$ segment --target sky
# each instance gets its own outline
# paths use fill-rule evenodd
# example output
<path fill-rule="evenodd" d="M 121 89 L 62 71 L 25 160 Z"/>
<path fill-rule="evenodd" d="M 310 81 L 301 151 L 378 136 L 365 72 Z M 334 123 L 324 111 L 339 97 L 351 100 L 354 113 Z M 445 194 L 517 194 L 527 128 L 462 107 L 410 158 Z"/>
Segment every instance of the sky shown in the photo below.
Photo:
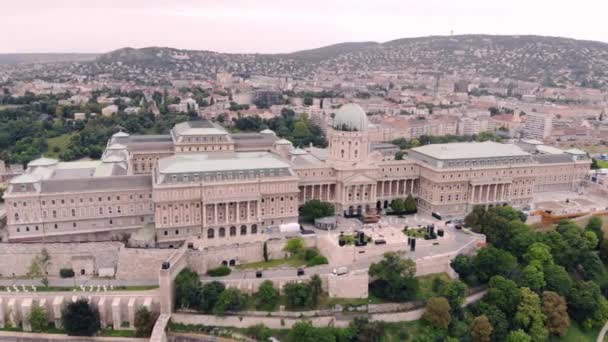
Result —
<path fill-rule="evenodd" d="M 386 41 L 399 38 L 435 35 L 466 34 L 529 34 L 557 36 L 608 42 L 608 29 L 605 24 L 605 17 L 608 12 L 608 1 L 604 0 L 334 0 L 308 0 L 304 1 L 282 0 L 0 0 L 0 53 L 59 52 L 85 52 L 102 53 L 125 47 L 167 46 L 176 48 L 225 52 L 262 53 L 290 52 L 349 41 Z"/>

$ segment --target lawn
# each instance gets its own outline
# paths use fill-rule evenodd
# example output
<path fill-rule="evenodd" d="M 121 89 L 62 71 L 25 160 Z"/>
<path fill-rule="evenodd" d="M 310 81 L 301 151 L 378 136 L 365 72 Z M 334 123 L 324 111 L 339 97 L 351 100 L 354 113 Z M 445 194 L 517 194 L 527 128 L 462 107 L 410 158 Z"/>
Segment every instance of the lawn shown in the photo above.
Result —
<path fill-rule="evenodd" d="M 46 153 L 45 153 L 48 157 L 52 157 L 57 158 L 61 152 L 67 149 L 71 138 L 75 134 L 64 134 L 59 136 L 52 138 L 47 139 L 48 148 Z M 55 152 L 53 151 L 59 148 L 59 152 Z"/>
<path fill-rule="evenodd" d="M 550 340 L 552 342 L 557 342 L 559 341 L 568 342 L 595 341 L 599 332 L 600 328 L 596 328 L 589 330 L 583 330 L 576 322 L 572 321 L 569 329 L 567 335 L 562 338 L 555 337 L 551 337 Z"/>
<path fill-rule="evenodd" d="M 608 168 L 608 161 L 607 161 L 596 159 L 596 161 L 597 165 L 601 168 Z"/>
<path fill-rule="evenodd" d="M 238 265 L 235 268 L 239 270 L 266 269 L 274 268 L 283 266 L 294 267 L 300 267 L 306 265 L 306 261 L 301 258 L 297 256 L 292 256 L 287 258 L 281 259 L 272 259 L 268 261 L 264 261 L 251 263 Z"/>

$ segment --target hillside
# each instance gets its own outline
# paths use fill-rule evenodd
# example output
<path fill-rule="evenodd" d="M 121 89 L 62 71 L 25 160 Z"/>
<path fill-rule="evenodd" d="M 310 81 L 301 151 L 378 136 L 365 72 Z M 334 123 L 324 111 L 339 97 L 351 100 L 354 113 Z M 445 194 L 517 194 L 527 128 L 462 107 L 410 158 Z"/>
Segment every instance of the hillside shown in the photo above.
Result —
<path fill-rule="evenodd" d="M 100 54 L 74 53 L 12 53 L 10 54 L 0 54 L 0 65 L 30 64 L 31 63 L 44 63 L 67 62 L 78 62 L 93 61 Z"/>
<path fill-rule="evenodd" d="M 595 87 L 607 87 L 608 80 L 608 44 L 604 43 L 553 37 L 529 36 L 462 35 L 458 36 L 437 36 L 401 39 L 382 43 L 367 42 L 355 43 L 344 43 L 286 54 L 230 54 L 207 51 L 193 51 L 164 48 L 122 49 L 100 56 L 97 60 L 101 68 L 105 69 L 116 63 L 138 68 L 148 68 L 166 71 L 189 71 L 207 74 L 212 74 L 220 70 L 246 74 L 306 76 L 319 71 L 342 73 L 383 70 L 390 71 L 408 69 L 432 70 L 441 72 L 517 79 L 542 82 L 548 85 L 557 83 Z"/>

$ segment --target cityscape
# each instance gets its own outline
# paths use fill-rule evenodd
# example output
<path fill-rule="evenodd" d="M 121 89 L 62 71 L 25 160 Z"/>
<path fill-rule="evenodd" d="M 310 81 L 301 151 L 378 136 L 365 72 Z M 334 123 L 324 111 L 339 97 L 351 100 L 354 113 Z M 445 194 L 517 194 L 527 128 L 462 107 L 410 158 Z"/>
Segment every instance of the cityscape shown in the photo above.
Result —
<path fill-rule="evenodd" d="M 106 53 L 109 35 L 99 30 L 99 50 L 91 50 L 85 41 L 50 52 L 36 30 L 16 34 L 31 40 L 32 49 L 10 40 L 5 54 L 0 50 L 0 341 L 337 341 L 523 341 L 605 341 L 608 324 L 608 44 L 574 32 L 578 39 L 551 36 L 523 21 L 528 34 L 510 34 L 496 26 L 498 34 L 427 34 L 377 42 L 357 40 L 315 45 L 297 35 L 287 41 L 303 49 L 212 50 L 235 39 L 265 42 L 271 38 L 228 28 L 224 38 L 210 34 L 206 43 L 186 45 L 160 36 L 156 47 L 143 37 L 127 37 L 134 47 L 117 46 Z M 209 4 L 209 18 L 224 20 L 254 14 L 274 25 L 269 4 L 259 4 L 270 13 L 249 12 L 249 4 L 231 5 L 227 16 Z M 128 0 L 144 19 L 160 10 L 169 25 L 173 11 L 153 4 L 147 12 L 134 0 Z M 26 3 L 9 5 L 15 16 L 35 16 Z M 308 10 L 293 20 L 313 19 L 327 14 Z M 393 18 L 379 7 L 370 21 Z M 200 16 L 199 5 L 190 5 L 192 21 Z M 376 35 L 392 25 L 365 28 Z M 335 24 L 355 30 L 338 15 Z M 483 7 L 469 0 L 464 7 Z M 335 38 L 350 30 L 334 30 Z"/>

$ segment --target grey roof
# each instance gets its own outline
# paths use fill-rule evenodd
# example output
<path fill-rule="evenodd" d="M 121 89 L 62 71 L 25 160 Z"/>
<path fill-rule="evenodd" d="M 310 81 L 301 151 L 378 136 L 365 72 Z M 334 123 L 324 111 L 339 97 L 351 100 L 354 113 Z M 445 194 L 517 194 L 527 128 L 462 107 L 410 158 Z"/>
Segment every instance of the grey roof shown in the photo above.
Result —
<path fill-rule="evenodd" d="M 259 133 L 236 133 L 230 135 L 237 149 L 242 148 L 251 148 L 260 147 L 271 148 L 276 140 L 278 140 L 277 136 Z"/>
<path fill-rule="evenodd" d="M 470 142 L 458 143 L 436 144 L 432 144 L 414 148 L 411 150 L 419 153 L 440 160 L 463 159 L 473 159 L 499 157 L 518 157 L 529 156 L 530 154 L 524 151 L 518 146 L 511 144 L 505 144 L 488 141 L 484 142 Z"/>
<path fill-rule="evenodd" d="M 532 156 L 533 160 L 537 162 L 542 164 L 559 163 L 565 163 L 574 161 L 572 155 L 568 154 L 540 154 L 538 155 L 534 155 Z"/>
<path fill-rule="evenodd" d="M 189 121 L 180 123 L 175 125 L 173 129 L 174 134 L 179 135 L 223 135 L 227 134 L 226 130 L 222 127 L 207 120 L 201 120 L 197 121 Z"/>
<path fill-rule="evenodd" d="M 43 180 L 41 184 L 41 193 L 53 193 L 74 192 L 98 190 L 102 191 L 114 189 L 118 190 L 141 189 L 152 189 L 152 177 L 149 175 L 134 175 L 132 176 L 95 177 L 88 178 L 70 179 L 59 179 Z"/>
<path fill-rule="evenodd" d="M 348 130 L 363 131 L 367 131 L 368 123 L 367 116 L 365 112 L 358 104 L 352 103 L 348 103 L 341 106 L 336 113 L 333 120 L 333 127 L 338 130 L 341 130 L 345 128 Z"/>
<path fill-rule="evenodd" d="M 164 174 L 202 172 L 227 171 L 253 170 L 260 169 L 270 169 L 289 168 L 290 165 L 280 160 L 272 154 L 265 152 L 238 152 L 236 153 L 220 153 L 198 154 L 181 154 L 168 157 L 159 160 L 158 165 L 159 173 Z"/>

